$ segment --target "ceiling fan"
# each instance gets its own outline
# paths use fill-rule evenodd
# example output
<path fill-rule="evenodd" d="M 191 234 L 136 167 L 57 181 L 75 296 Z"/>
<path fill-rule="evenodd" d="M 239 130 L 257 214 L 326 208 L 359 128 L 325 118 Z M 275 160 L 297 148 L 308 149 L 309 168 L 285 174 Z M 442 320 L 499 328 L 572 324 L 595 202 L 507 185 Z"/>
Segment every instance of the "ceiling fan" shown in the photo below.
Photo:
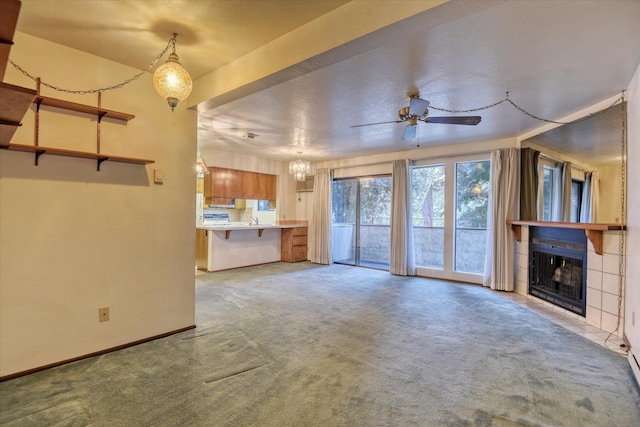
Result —
<path fill-rule="evenodd" d="M 464 125 L 477 125 L 481 120 L 481 116 L 459 116 L 437 117 L 429 117 L 428 114 L 429 101 L 424 100 L 419 98 L 419 95 L 409 95 L 409 106 L 401 108 L 398 113 L 400 120 L 365 124 L 351 126 L 351 128 L 375 125 L 394 123 L 408 122 L 403 134 L 402 140 L 410 140 L 416 138 L 416 133 L 418 121 L 429 123 Z"/>

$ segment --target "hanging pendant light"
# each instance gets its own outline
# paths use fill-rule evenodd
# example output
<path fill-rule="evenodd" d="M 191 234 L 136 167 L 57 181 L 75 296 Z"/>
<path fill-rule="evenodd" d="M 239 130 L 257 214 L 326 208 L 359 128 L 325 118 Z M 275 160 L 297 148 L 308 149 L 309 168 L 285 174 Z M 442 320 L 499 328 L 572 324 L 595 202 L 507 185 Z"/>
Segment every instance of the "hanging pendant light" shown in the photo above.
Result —
<path fill-rule="evenodd" d="M 176 41 L 177 33 L 173 33 L 173 37 L 170 41 L 173 49 L 166 62 L 155 70 L 153 77 L 153 85 L 158 94 L 166 100 L 173 111 L 180 101 L 187 99 L 192 90 L 192 81 L 190 76 L 184 67 L 180 64 L 178 55 L 176 53 Z"/>
<path fill-rule="evenodd" d="M 301 158 L 302 152 L 298 152 L 298 159 L 289 162 L 289 173 L 293 175 L 296 181 L 303 181 L 306 179 L 306 175 L 310 174 L 311 172 L 310 162 Z"/>

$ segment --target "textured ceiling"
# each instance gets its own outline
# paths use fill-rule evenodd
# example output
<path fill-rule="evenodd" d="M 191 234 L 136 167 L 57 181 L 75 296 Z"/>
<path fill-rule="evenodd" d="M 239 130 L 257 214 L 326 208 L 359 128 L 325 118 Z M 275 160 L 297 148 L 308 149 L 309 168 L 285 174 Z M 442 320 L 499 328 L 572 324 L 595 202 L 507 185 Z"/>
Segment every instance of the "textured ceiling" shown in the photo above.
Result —
<path fill-rule="evenodd" d="M 553 147 L 554 151 L 573 157 L 581 161 L 597 165 L 609 165 L 617 163 L 620 159 L 623 134 L 623 120 L 625 103 L 617 103 L 617 104 L 584 117 L 575 122 L 566 124 L 524 140 L 523 145 L 529 142 L 544 147 Z"/>
<path fill-rule="evenodd" d="M 397 28 L 376 48 L 245 97 L 223 104 L 200 115 L 199 145 L 275 158 L 285 158 L 300 150 L 310 159 L 332 159 L 413 149 L 418 145 L 425 147 L 514 137 L 546 124 L 524 114 L 508 103 L 473 113 L 483 116 L 478 126 L 419 124 L 416 142 L 401 141 L 405 123 L 351 128 L 359 124 L 397 120 L 398 110 L 408 104 L 406 93 L 417 91 L 434 106 L 448 109 L 465 110 L 490 105 L 505 98 L 506 91 L 515 103 L 536 116 L 557 119 L 618 94 L 628 85 L 640 59 L 640 2 L 531 2 L 503 2 L 482 11 L 436 25 L 422 25 L 434 11 L 428 11 L 393 26 Z M 607 152 L 607 146 L 602 139 L 581 140 L 583 154 Z M 252 140 L 241 140 L 245 131 L 260 135 Z M 431 116 L 447 115 L 431 109 Z"/>
<path fill-rule="evenodd" d="M 281 0 L 255 1 L 237 0 L 22 0 L 18 30 L 29 34 L 138 68 L 145 68 L 165 46 L 173 33 L 178 33 L 178 53 L 184 66 L 188 68 L 194 80 L 238 58 L 347 2 L 347 0 L 327 0 L 317 1 Z"/>
<path fill-rule="evenodd" d="M 417 142 L 401 142 L 404 123 L 352 128 L 358 124 L 396 120 L 398 109 L 407 105 L 406 93 L 417 91 L 434 106 L 463 111 L 503 100 L 507 91 L 511 100 L 536 116 L 554 120 L 616 95 L 628 85 L 640 59 L 640 2 L 631 0 L 483 1 L 450 1 L 370 33 L 256 81 L 255 90 L 240 90 L 217 95 L 199 106 L 198 148 L 213 148 L 288 161 L 298 150 L 311 160 L 324 160 L 425 147 L 514 137 L 543 125 L 507 103 L 475 113 L 483 117 L 478 126 L 419 124 Z M 350 10 L 361 10 L 365 19 L 372 9 L 387 2 L 303 1 L 64 1 L 24 0 L 17 30 L 143 69 L 165 45 L 172 32 L 178 32 L 178 51 L 181 61 L 196 79 L 250 54 L 267 43 L 296 37 L 295 28 L 316 23 L 318 39 L 330 39 L 345 29 L 320 25 L 322 15 L 338 16 Z M 602 153 L 606 148 L 600 139 L 581 143 L 582 152 Z M 559 151 L 561 141 L 553 142 L 555 151 Z M 431 110 L 432 117 L 447 114 Z M 256 134 L 254 139 L 242 137 L 248 133 Z"/>

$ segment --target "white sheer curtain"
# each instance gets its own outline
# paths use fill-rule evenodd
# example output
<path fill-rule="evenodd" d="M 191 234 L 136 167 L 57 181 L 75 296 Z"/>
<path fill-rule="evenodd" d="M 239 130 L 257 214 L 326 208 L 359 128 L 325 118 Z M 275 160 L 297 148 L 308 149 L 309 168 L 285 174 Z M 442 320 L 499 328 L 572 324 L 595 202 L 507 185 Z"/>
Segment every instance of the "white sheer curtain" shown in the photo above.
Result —
<path fill-rule="evenodd" d="M 393 163 L 392 182 L 392 201 L 391 224 L 390 272 L 395 275 L 407 276 L 411 276 L 415 275 L 415 265 L 413 241 L 412 216 L 411 207 L 411 184 L 409 166 L 409 160 L 395 160 Z"/>
<path fill-rule="evenodd" d="M 598 194 L 597 179 L 592 172 L 586 172 L 582 190 L 580 213 L 580 217 L 579 221 L 582 223 L 593 223 L 597 222 L 596 216 L 596 210 Z"/>
<path fill-rule="evenodd" d="M 564 222 L 570 222 L 571 218 L 571 196 L 572 184 L 571 171 L 572 167 L 570 162 L 559 163 L 557 167 L 556 166 L 557 173 L 552 182 L 553 190 L 552 192 L 551 221 Z"/>
<path fill-rule="evenodd" d="M 518 150 L 514 148 L 506 148 L 492 152 L 491 159 L 491 190 L 489 198 L 489 211 L 487 225 L 486 253 L 483 285 L 495 290 L 514 291 L 514 237 L 510 228 L 506 223 L 507 220 L 516 218 L 519 176 L 518 169 Z"/>
<path fill-rule="evenodd" d="M 310 260 L 315 263 L 329 265 L 333 263 L 332 256 L 331 209 L 331 194 L 332 170 L 325 168 L 316 170 L 314 185 L 313 211 L 309 229 L 310 243 Z"/>

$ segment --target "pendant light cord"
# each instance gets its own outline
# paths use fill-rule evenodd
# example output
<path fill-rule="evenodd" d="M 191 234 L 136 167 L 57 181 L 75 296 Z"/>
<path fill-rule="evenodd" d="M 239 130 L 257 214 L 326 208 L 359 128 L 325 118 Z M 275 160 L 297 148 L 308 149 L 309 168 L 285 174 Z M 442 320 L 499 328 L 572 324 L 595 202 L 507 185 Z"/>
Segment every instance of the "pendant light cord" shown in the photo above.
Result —
<path fill-rule="evenodd" d="M 540 117 L 530 113 L 518 105 L 509 98 L 509 92 L 506 92 L 505 98 L 494 103 L 484 106 L 470 109 L 462 110 L 449 109 L 436 107 L 432 105 L 429 108 L 434 110 L 451 113 L 468 113 L 475 112 L 495 107 L 505 102 L 511 104 L 512 106 L 526 115 L 536 120 L 560 125 L 578 123 L 599 115 L 604 113 L 604 112 L 620 103 L 624 100 L 624 95 L 622 95 L 618 98 L 608 107 L 599 111 L 569 122 L 556 121 Z"/>
<path fill-rule="evenodd" d="M 165 54 L 172 46 L 174 53 L 177 35 L 175 32 L 172 37 L 168 42 L 166 46 L 147 67 L 143 69 L 138 73 L 120 83 L 102 88 L 85 90 L 73 90 L 59 87 L 41 80 L 40 84 L 56 91 L 74 94 L 84 95 L 89 94 L 99 93 L 107 91 L 119 89 L 132 82 L 135 81 L 150 70 Z M 25 76 L 35 81 L 38 79 L 10 59 L 8 61 L 15 69 L 19 71 Z"/>

